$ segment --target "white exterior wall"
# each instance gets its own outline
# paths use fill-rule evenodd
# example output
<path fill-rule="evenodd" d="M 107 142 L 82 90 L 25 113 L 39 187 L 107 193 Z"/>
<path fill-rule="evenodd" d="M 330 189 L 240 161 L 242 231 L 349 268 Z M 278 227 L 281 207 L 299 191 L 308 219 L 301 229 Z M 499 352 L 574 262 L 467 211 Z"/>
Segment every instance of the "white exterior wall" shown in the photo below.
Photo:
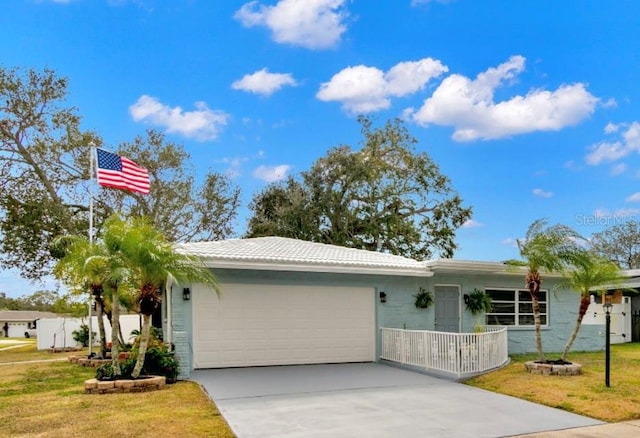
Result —
<path fill-rule="evenodd" d="M 621 304 L 612 304 L 610 336 L 610 342 L 614 344 L 632 342 L 632 337 L 631 328 L 632 324 L 631 303 L 630 297 L 624 296 Z M 591 302 L 581 324 L 586 325 L 603 325 L 603 330 L 602 335 L 604 336 L 606 320 L 602 304 L 595 302 L 595 298 L 592 294 Z"/>
<path fill-rule="evenodd" d="M 37 346 L 38 350 L 45 350 L 51 348 L 59 348 L 74 347 L 78 346 L 72 335 L 73 331 L 80 329 L 81 325 L 88 322 L 86 318 L 44 318 L 37 321 Z M 140 329 L 139 315 L 120 315 L 121 330 L 126 342 L 129 338 L 131 331 Z M 91 323 L 91 330 L 97 334 L 93 341 L 96 346 L 99 342 L 99 334 L 97 317 L 93 315 Z M 106 316 L 103 316 L 107 341 L 108 343 L 111 338 L 111 326 Z"/>

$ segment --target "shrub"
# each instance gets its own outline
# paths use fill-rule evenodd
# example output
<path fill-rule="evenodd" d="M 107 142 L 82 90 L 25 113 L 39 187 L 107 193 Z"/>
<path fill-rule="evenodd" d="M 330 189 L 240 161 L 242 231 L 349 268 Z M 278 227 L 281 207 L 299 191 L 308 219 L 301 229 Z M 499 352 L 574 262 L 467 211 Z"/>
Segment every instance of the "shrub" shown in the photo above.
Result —
<path fill-rule="evenodd" d="M 96 369 L 96 379 L 102 381 L 106 381 L 115 380 L 116 376 L 113 367 L 111 363 L 107 363 L 100 366 Z"/>
<path fill-rule="evenodd" d="M 152 375 L 165 376 L 167 383 L 175 383 L 177 379 L 179 366 L 179 361 L 169 347 L 163 344 L 159 344 L 149 348 L 146 353 L 141 375 Z M 113 368 L 111 364 L 105 364 L 96 369 L 96 379 L 101 380 L 130 379 L 137 359 L 137 348 L 134 348 L 130 357 L 120 362 L 121 375 L 116 377 Z"/>
<path fill-rule="evenodd" d="M 167 383 L 175 383 L 178 375 L 179 362 L 170 346 L 162 343 L 158 336 L 158 331 L 152 333 L 152 335 L 146 353 L 141 375 L 152 375 L 165 376 Z M 111 364 L 106 364 L 99 367 L 96 371 L 96 379 L 100 380 L 129 379 L 134 369 L 138 353 L 139 335 L 130 348 L 130 357 L 120 362 L 121 375 L 116 378 L 113 368 Z"/>
<path fill-rule="evenodd" d="M 143 367 L 142 374 L 149 375 L 156 375 L 165 376 L 167 380 L 167 383 L 174 383 L 177 379 L 179 363 L 173 352 L 169 351 L 169 349 L 166 345 L 162 344 L 161 345 L 152 347 L 147 350 Z M 133 358 L 133 362 L 135 363 L 135 358 Z"/>
<path fill-rule="evenodd" d="M 80 329 L 72 331 L 72 336 L 75 341 L 85 347 L 89 346 L 89 327 L 85 324 L 81 324 Z M 92 337 L 94 340 L 97 334 L 94 332 L 92 332 Z"/>

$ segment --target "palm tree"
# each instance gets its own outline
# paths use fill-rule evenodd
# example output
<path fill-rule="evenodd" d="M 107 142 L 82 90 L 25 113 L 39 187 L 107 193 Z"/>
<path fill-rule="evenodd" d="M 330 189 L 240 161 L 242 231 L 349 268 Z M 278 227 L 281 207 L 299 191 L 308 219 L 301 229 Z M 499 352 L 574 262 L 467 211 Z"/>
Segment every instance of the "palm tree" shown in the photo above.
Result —
<path fill-rule="evenodd" d="M 54 276 L 63 281 L 76 294 L 85 293 L 88 289 L 93 298 L 96 308 L 101 349 L 101 357 L 106 357 L 107 346 L 103 316 L 105 304 L 104 295 L 108 264 L 106 260 L 108 256 L 103 245 L 90 243 L 88 239 L 84 237 L 70 235 L 58 237 L 53 243 L 53 248 L 60 257 L 54 268 Z"/>
<path fill-rule="evenodd" d="M 151 322 L 151 316 L 160 304 L 163 288 L 169 279 L 182 283 L 201 283 L 211 287 L 218 293 L 217 283 L 212 273 L 195 257 L 177 253 L 170 242 L 144 218 L 134 218 L 126 221 L 115 217 L 113 221 L 115 227 L 119 227 L 118 234 L 107 246 L 115 249 L 131 271 L 132 280 L 136 287 L 139 310 L 143 318 L 137 360 L 131 376 L 136 379 L 141 373 L 149 341 Z"/>
<path fill-rule="evenodd" d="M 570 350 L 579 332 L 583 318 L 590 303 L 590 295 L 594 289 L 600 286 L 611 285 L 619 283 L 624 278 L 618 266 L 614 263 L 590 251 L 581 251 L 572 258 L 572 269 L 563 274 L 564 280 L 556 287 L 565 287 L 576 291 L 581 294 L 578 313 L 576 323 L 563 351 L 561 360 L 566 361 L 566 357 Z"/>
<path fill-rule="evenodd" d="M 558 224 L 548 227 L 546 219 L 539 219 L 530 224 L 524 239 L 518 239 L 517 243 L 520 254 L 526 263 L 527 271 L 525 282 L 532 299 L 535 333 L 535 342 L 538 355 L 538 361 L 545 362 L 541 336 L 541 324 L 539 299 L 542 280 L 541 270 L 552 272 L 561 272 L 566 268 L 571 257 L 579 250 L 578 241 L 583 238 L 568 226 Z"/>
<path fill-rule="evenodd" d="M 128 282 L 131 278 L 131 272 L 114 248 L 107 245 L 120 230 L 113 219 L 109 218 L 103 225 L 103 236 L 97 241 L 92 243 L 87 238 L 76 236 L 62 236 L 55 240 L 54 245 L 63 255 L 54 268 L 54 273 L 67 284 L 79 291 L 84 291 L 88 287 L 94 297 L 96 304 L 97 315 L 101 347 L 101 357 L 106 357 L 107 347 L 103 315 L 107 306 L 111 307 L 111 350 L 112 364 L 115 376 L 121 375 L 119 359 L 120 341 L 120 328 L 119 324 L 120 306 L 120 290 L 130 290 Z"/>

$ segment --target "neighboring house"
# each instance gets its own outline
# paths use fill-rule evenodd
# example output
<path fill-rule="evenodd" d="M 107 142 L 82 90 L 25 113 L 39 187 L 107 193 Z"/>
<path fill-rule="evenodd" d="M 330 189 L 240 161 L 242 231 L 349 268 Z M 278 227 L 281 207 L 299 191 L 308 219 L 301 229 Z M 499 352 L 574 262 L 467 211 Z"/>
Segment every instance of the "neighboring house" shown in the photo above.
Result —
<path fill-rule="evenodd" d="M 58 315 L 51 312 L 29 311 L 0 310 L 0 327 L 2 336 L 15 337 L 28 337 L 35 336 L 37 325 L 37 321 L 42 318 L 46 318 L 57 317 Z"/>
<path fill-rule="evenodd" d="M 482 323 L 509 327 L 509 353 L 535 352 L 532 309 L 528 291 L 524 287 L 525 270 L 508 268 L 501 263 L 448 260 L 421 262 L 399 256 L 278 237 L 258 238 L 182 244 L 179 248 L 182 252 L 203 257 L 220 282 L 220 295 L 200 285 L 172 285 L 166 293 L 162 311 L 165 340 L 174 343 L 181 364 L 180 377 L 185 379 L 193 369 L 247 366 L 378 361 L 381 347 L 380 332 L 382 327 L 462 332 L 472 332 L 479 319 L 465 310 L 464 296 L 475 289 L 484 290 L 492 296 L 495 312 L 486 316 Z M 579 301 L 578 293 L 552 289 L 560 277 L 544 276 L 542 301 L 543 339 L 545 351 L 561 351 L 575 323 Z M 603 349 L 602 326 L 584 326 L 574 345 L 574 351 Z M 433 293 L 435 301 L 429 309 L 416 309 L 414 296 L 421 287 Z"/>

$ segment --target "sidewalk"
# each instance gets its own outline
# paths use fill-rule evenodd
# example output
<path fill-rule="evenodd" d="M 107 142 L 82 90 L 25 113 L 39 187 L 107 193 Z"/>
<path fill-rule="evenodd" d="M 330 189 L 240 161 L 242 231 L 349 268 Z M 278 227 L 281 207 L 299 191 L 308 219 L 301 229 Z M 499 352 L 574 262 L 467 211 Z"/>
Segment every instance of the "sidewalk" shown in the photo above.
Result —
<path fill-rule="evenodd" d="M 36 343 L 33 341 L 27 340 L 23 341 L 19 340 L 12 340 L 0 339 L 0 352 L 11 349 L 17 348 Z"/>
<path fill-rule="evenodd" d="M 576 428 L 530 434 L 516 436 L 519 438 L 608 438 L 612 437 L 619 438 L 635 438 L 640 436 L 640 420 L 598 425 Z"/>

